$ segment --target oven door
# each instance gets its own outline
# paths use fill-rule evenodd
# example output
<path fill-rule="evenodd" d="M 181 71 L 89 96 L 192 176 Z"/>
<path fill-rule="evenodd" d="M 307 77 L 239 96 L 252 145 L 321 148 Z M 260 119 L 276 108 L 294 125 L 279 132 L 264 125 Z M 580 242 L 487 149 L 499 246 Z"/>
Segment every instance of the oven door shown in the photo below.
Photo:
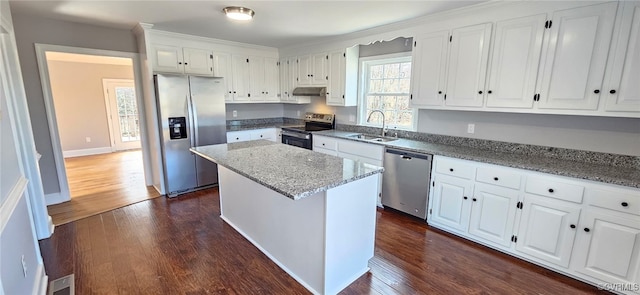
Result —
<path fill-rule="evenodd" d="M 310 133 L 304 133 L 294 132 L 282 130 L 282 143 L 299 147 L 307 149 L 312 149 L 312 138 Z"/>

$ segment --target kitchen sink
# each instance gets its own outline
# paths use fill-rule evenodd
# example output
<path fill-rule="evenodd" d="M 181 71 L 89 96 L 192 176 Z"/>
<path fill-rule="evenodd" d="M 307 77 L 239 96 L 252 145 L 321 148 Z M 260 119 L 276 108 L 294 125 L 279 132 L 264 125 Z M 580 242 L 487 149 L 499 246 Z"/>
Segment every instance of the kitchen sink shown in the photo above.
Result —
<path fill-rule="evenodd" d="M 397 140 L 397 138 L 386 137 L 378 136 L 363 134 L 353 134 L 351 135 L 347 135 L 347 137 L 366 141 L 381 142 L 388 142 Z"/>

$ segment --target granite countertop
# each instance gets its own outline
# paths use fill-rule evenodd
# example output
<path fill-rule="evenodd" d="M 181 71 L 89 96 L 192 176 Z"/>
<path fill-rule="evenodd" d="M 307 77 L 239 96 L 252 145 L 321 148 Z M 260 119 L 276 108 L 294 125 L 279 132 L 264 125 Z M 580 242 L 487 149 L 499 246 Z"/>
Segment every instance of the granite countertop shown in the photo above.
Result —
<path fill-rule="evenodd" d="M 525 154 L 506 153 L 460 146 L 437 144 L 401 138 L 390 142 L 374 142 L 358 140 L 346 136 L 357 133 L 332 130 L 314 132 L 314 134 L 321 135 L 343 139 L 382 145 L 411 151 L 451 157 L 504 166 L 529 170 L 558 175 L 631 187 L 640 188 L 640 170 L 631 168 L 611 166 L 538 156 L 529 156 Z"/>
<path fill-rule="evenodd" d="M 191 148 L 192 152 L 244 176 L 294 200 L 298 200 L 329 189 L 378 173 L 382 173 L 384 168 L 360 162 L 319 153 L 309 150 L 264 140 L 256 140 L 236 143 L 212 145 Z"/>
<path fill-rule="evenodd" d="M 281 123 L 260 123 L 262 124 L 258 124 L 236 125 L 227 125 L 227 128 L 226 128 L 228 132 L 238 131 L 253 130 L 271 128 L 291 127 L 294 126 L 301 126 L 301 124 Z"/>

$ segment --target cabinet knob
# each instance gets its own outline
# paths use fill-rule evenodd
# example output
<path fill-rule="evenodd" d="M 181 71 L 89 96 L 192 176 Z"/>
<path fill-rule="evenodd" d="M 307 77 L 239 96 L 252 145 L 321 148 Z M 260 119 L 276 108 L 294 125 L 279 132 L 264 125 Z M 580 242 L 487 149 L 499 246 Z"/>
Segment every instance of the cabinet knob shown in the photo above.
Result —
<path fill-rule="evenodd" d="M 586 232 L 590 232 L 590 229 L 588 228 L 584 228 L 585 233 Z"/>
<path fill-rule="evenodd" d="M 600 93 L 600 91 L 601 90 L 597 89 L 595 90 L 594 91 L 595 95 L 596 94 Z"/>
<path fill-rule="evenodd" d="M 179 65 L 182 65 L 182 62 L 178 62 Z"/>
<path fill-rule="evenodd" d="M 481 91 L 478 91 L 479 94 L 483 94 L 483 91 L 479 90 Z"/>
<path fill-rule="evenodd" d="M 611 94 L 615 94 L 616 92 L 616 90 L 612 89 L 612 91 L 611 89 L 609 93 Z"/>
<path fill-rule="evenodd" d="M 233 91 L 234 95 L 236 92 L 237 91 Z"/>
<path fill-rule="evenodd" d="M 323 146 L 325 146 L 325 143 L 322 143 Z"/>
<path fill-rule="evenodd" d="M 622 202 L 621 205 L 622 206 L 624 207 L 628 207 L 628 203 L 626 202 Z"/>
<path fill-rule="evenodd" d="M 185 61 L 184 65 L 188 65 L 187 61 L 186 63 Z"/>
<path fill-rule="evenodd" d="M 494 177 L 494 181 L 498 181 L 500 179 L 498 177 Z"/>
<path fill-rule="evenodd" d="M 570 228 L 575 229 L 576 227 L 576 225 L 575 224 L 571 224 L 570 227 Z"/>
<path fill-rule="evenodd" d="M 475 198 L 473 198 L 472 201 L 476 202 L 478 200 Z"/>
<path fill-rule="evenodd" d="M 492 90 L 488 90 L 488 94 L 492 94 Z"/>
<path fill-rule="evenodd" d="M 442 91 L 438 91 L 438 94 L 442 94 Z"/>
<path fill-rule="evenodd" d="M 555 190 L 551 188 L 549 189 L 548 190 L 549 193 L 553 193 L 554 191 Z"/>
<path fill-rule="evenodd" d="M 466 200 L 469 198 L 466 196 L 464 196 L 463 199 Z"/>
<path fill-rule="evenodd" d="M 313 74 L 311 74 L 310 77 L 313 77 Z"/>
<path fill-rule="evenodd" d="M 450 168 L 449 171 L 452 172 L 455 170 L 452 168 Z"/>
<path fill-rule="evenodd" d="M 237 137 L 236 140 L 239 140 L 239 137 Z"/>

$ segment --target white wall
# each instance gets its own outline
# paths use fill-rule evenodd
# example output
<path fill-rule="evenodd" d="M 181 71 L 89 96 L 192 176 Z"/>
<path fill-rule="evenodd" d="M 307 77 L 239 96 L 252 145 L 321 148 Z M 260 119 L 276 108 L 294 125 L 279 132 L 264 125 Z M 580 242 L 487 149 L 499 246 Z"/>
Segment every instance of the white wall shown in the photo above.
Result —
<path fill-rule="evenodd" d="M 15 14 L 13 16 L 15 34 L 22 72 L 31 118 L 31 122 L 37 150 L 41 153 L 40 168 L 44 190 L 44 194 L 54 194 L 60 191 L 47 118 L 37 63 L 34 45 L 36 43 L 67 46 L 130 52 L 137 52 L 136 40 L 132 32 L 128 30 L 115 29 L 43 18 L 39 16 Z"/>

